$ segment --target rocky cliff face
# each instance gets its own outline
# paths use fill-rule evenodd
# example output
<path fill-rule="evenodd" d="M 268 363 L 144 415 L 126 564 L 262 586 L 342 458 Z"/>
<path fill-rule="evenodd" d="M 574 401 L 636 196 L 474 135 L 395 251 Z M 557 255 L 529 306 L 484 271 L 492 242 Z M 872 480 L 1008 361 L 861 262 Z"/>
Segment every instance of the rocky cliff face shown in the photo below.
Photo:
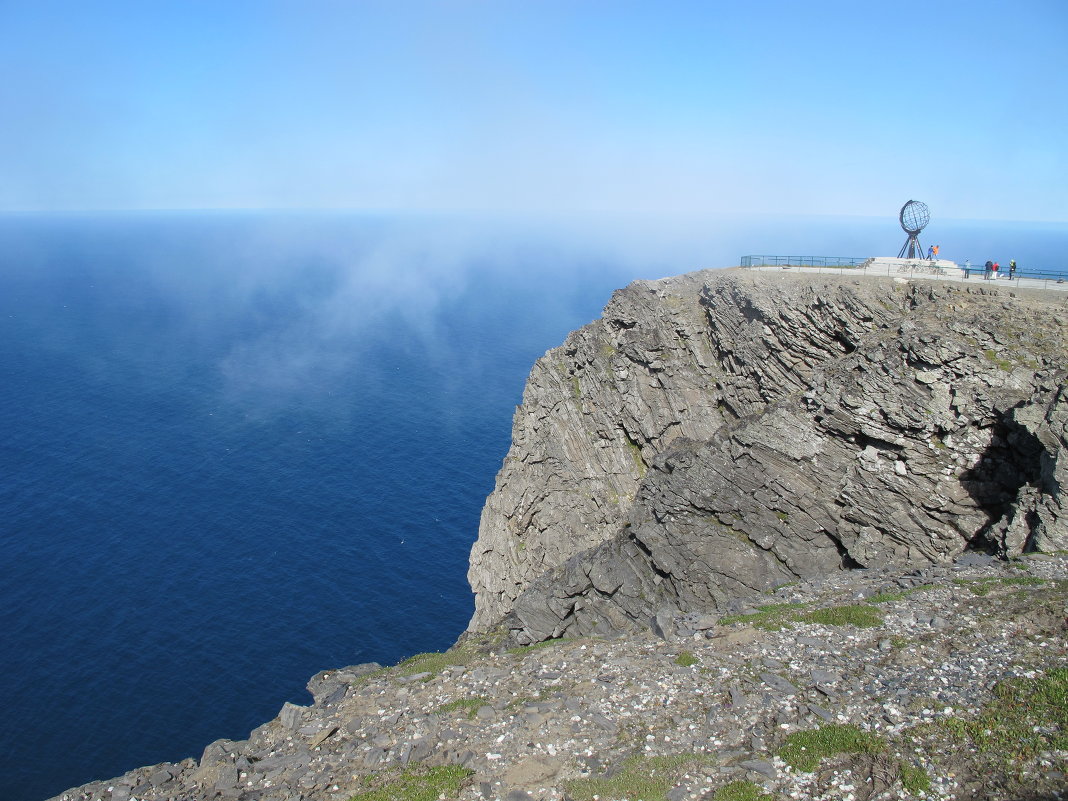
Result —
<path fill-rule="evenodd" d="M 1068 546 L 1068 504 L 1062 491 L 1068 474 L 1068 305 L 1064 296 L 950 284 L 739 271 L 708 271 L 655 282 L 638 282 L 614 295 L 602 319 L 576 332 L 536 364 L 514 422 L 513 444 L 485 510 L 469 573 L 477 601 L 471 630 L 487 629 L 503 617 L 522 643 L 570 634 L 609 634 L 644 625 L 664 611 L 717 611 L 728 598 L 839 569 L 946 562 L 971 547 L 1006 555 Z"/>

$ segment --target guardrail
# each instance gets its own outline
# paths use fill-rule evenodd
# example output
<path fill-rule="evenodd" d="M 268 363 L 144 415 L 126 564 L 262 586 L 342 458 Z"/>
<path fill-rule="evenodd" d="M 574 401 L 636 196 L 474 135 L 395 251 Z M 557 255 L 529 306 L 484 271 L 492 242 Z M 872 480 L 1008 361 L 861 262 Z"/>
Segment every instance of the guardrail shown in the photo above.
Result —
<path fill-rule="evenodd" d="M 859 266 L 870 260 L 869 258 L 837 257 L 770 256 L 760 255 L 741 256 L 741 266 L 745 267 L 768 266 L 809 266 L 832 267 L 854 267 Z"/>
<path fill-rule="evenodd" d="M 740 266 L 751 269 L 781 268 L 808 272 L 842 274 L 856 274 L 918 278 L 928 278 L 959 281 L 990 281 L 994 284 L 1026 288 L 1038 288 L 1068 291 L 1068 273 L 1059 271 L 1029 270 L 1018 270 L 1010 279 L 1007 269 L 999 270 L 997 279 L 987 274 L 983 265 L 956 265 L 956 269 L 948 270 L 921 259 L 911 260 L 902 260 L 896 264 L 870 258 L 830 257 L 803 257 L 750 255 L 742 257 Z"/>

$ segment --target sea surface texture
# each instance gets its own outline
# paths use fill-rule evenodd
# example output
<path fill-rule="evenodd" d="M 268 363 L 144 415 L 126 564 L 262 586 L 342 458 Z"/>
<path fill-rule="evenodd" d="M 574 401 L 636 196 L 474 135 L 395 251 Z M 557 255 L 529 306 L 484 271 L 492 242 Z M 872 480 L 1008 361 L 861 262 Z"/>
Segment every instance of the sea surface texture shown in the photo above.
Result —
<path fill-rule="evenodd" d="M 729 222 L 681 237 L 668 229 L 640 238 L 629 228 L 585 238 L 566 231 L 454 221 L 332 216 L 143 214 L 139 215 L 0 215 L 0 633 L 0 800 L 38 801 L 68 787 L 159 761 L 195 756 L 217 737 L 242 738 L 287 702 L 307 703 L 304 683 L 318 670 L 369 661 L 391 663 L 417 652 L 447 648 L 464 628 L 474 608 L 465 575 L 480 510 L 509 444 L 511 417 L 534 359 L 600 313 L 612 290 L 633 280 L 734 263 L 747 253 L 860 256 L 893 254 L 900 245 L 894 222 Z M 996 256 L 1053 268 L 1068 242 L 1065 227 L 963 226 L 951 239 L 976 264 Z"/>

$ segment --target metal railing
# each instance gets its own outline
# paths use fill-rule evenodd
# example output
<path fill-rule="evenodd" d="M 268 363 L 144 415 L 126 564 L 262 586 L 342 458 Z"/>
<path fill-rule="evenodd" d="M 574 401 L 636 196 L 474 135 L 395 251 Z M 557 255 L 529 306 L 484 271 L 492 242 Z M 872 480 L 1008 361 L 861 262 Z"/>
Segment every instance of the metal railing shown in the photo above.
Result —
<path fill-rule="evenodd" d="M 1061 271 L 1029 270 L 1019 270 L 1010 278 L 1007 269 L 999 270 L 997 279 L 987 275 L 983 265 L 955 265 L 956 269 L 947 270 L 922 259 L 885 261 L 871 258 L 771 256 L 750 255 L 741 257 L 741 266 L 752 269 L 765 268 L 795 269 L 806 272 L 892 276 L 974 282 L 988 280 L 994 285 L 1002 285 L 1023 288 L 1036 288 L 1068 291 L 1068 273 Z"/>
<path fill-rule="evenodd" d="M 767 255 L 751 255 L 741 257 L 741 266 L 746 267 L 768 266 L 831 267 L 851 268 L 859 266 L 870 260 L 869 258 L 835 257 L 771 256 Z"/>

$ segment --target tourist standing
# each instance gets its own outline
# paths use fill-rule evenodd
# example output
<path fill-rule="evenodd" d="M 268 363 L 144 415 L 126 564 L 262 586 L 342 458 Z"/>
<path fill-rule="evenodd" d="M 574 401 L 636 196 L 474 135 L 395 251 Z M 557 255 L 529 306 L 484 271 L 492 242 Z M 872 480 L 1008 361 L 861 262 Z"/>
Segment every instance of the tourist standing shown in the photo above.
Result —
<path fill-rule="evenodd" d="M 985 264 L 984 273 L 984 280 L 990 280 L 993 264 L 990 260 L 987 260 Z"/>
<path fill-rule="evenodd" d="M 997 281 L 999 268 L 999 263 L 995 261 L 992 266 L 992 278 Z"/>
<path fill-rule="evenodd" d="M 1014 278 L 1017 267 L 1016 263 L 1014 259 L 1011 259 L 1009 266 L 1009 279 L 1011 280 Z"/>

